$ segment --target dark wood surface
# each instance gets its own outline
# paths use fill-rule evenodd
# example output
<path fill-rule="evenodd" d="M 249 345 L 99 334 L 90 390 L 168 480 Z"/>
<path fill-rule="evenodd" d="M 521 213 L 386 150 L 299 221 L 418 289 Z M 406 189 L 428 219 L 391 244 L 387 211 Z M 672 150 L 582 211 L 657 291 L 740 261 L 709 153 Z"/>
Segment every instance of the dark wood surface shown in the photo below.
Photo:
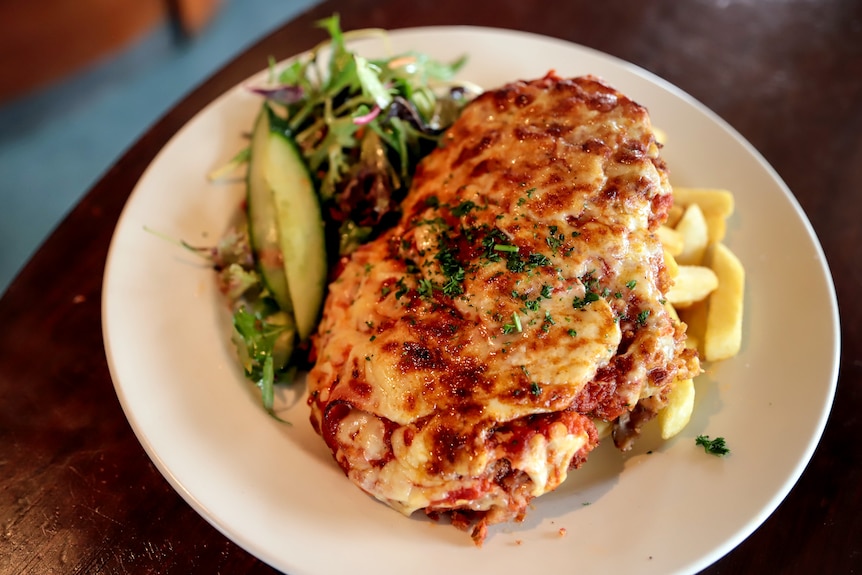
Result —
<path fill-rule="evenodd" d="M 525 0 L 333 0 L 290 22 L 254 46 L 188 96 L 157 123 L 99 181 L 36 254 L 0 301 L 0 573 L 273 573 L 271 569 L 222 536 L 176 494 L 149 461 L 124 418 L 112 386 L 103 350 L 100 309 L 102 275 L 109 241 L 122 206 L 143 170 L 169 138 L 209 101 L 264 65 L 270 55 L 282 58 L 308 48 L 324 37 L 311 23 L 337 10 L 346 28 L 468 24 L 528 30 L 587 45 L 638 64 L 681 87 L 727 120 L 758 148 L 793 190 L 820 238 L 833 272 L 840 306 L 843 347 L 837 397 L 821 443 L 793 491 L 757 531 L 704 573 L 862 573 L 862 417 L 862 302 L 862 125 L 862 3 L 852 0 L 734 2 L 727 0 L 593 2 L 586 1 L 529 2 Z"/>

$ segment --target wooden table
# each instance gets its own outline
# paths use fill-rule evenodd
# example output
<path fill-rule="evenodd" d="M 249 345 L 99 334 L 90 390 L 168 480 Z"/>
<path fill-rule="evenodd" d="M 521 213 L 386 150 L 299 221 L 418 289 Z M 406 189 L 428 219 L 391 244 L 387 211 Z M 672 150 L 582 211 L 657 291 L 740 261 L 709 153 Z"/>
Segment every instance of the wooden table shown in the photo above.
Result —
<path fill-rule="evenodd" d="M 145 455 L 123 415 L 113 389 L 103 350 L 100 309 L 102 275 L 109 241 L 122 206 L 146 166 L 171 136 L 209 101 L 264 65 L 270 55 L 285 57 L 308 48 L 324 37 L 311 23 L 338 11 L 346 28 L 468 24 L 527 30 L 587 45 L 638 64 L 681 87 L 723 117 L 757 147 L 792 189 L 820 237 L 833 272 L 841 308 L 843 348 L 837 397 L 823 439 L 801 479 L 783 503 L 754 534 L 704 573 L 862 573 L 862 465 L 858 438 L 862 435 L 862 299 L 858 300 L 862 280 L 862 4 L 853 0 L 734 2 L 727 0 L 629 2 L 482 0 L 332 0 L 286 24 L 241 55 L 171 110 L 105 174 L 31 260 L 0 301 L 0 569 L 5 573 L 268 573 L 273 571 L 218 533 L 174 492 Z"/>

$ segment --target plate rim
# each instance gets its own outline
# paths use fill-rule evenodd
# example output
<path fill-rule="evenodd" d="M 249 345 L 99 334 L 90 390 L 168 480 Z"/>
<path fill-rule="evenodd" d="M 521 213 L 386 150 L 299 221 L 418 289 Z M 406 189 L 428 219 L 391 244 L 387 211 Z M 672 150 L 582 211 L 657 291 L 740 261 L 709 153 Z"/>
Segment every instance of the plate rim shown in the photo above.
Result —
<path fill-rule="evenodd" d="M 828 406 L 822 410 L 817 425 L 816 437 L 809 443 L 803 457 L 799 459 L 790 477 L 785 480 L 781 489 L 760 512 L 731 538 L 715 548 L 713 552 L 692 566 L 694 572 L 712 564 L 736 547 L 762 525 L 784 500 L 796 484 L 811 460 L 821 440 L 835 400 L 841 352 L 840 317 L 833 276 L 820 241 L 810 221 L 795 196 L 781 177 L 756 148 L 726 121 L 702 103 L 680 88 L 641 66 L 596 49 L 556 37 L 513 29 L 465 25 L 451 26 L 418 26 L 388 30 L 389 35 L 410 36 L 419 33 L 485 33 L 520 36 L 558 45 L 565 48 L 584 52 L 611 62 L 656 85 L 676 97 L 684 99 L 712 122 L 733 137 L 779 187 L 804 226 L 806 234 L 820 260 L 826 289 L 828 293 L 833 342 L 830 374 L 824 376 L 828 381 Z M 205 114 L 223 100 L 231 97 L 240 86 L 265 72 L 264 68 L 221 93 L 200 109 L 172 135 L 147 166 L 125 203 L 112 236 L 102 280 L 104 289 L 101 303 L 103 340 L 112 382 L 125 415 L 143 448 L 161 474 L 190 506 L 221 533 L 251 554 L 274 566 L 281 564 L 243 537 L 239 537 L 235 530 L 212 516 L 211 510 L 175 476 L 163 458 L 149 441 L 144 440 L 119 378 L 119 368 L 114 364 L 112 350 L 114 343 L 109 325 L 108 311 L 111 294 L 107 288 L 111 282 L 112 264 L 117 258 L 117 236 L 141 184 L 162 158 L 171 142 L 177 140 L 193 121 Z M 307 51 L 279 61 L 284 62 L 307 53 Z"/>

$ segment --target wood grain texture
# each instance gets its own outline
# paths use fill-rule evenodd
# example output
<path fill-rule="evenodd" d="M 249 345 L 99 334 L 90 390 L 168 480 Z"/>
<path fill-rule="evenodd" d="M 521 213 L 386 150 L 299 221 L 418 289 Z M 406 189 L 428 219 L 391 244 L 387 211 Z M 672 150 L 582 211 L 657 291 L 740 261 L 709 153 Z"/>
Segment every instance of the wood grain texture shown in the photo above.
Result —
<path fill-rule="evenodd" d="M 856 444 L 862 433 L 862 304 L 857 297 L 862 285 L 862 225 L 862 107 L 862 4 L 852 0 L 733 2 L 713 0 L 597 3 L 584 0 L 532 3 L 513 0 L 414 0 L 334 0 L 322 4 L 260 41 L 188 96 L 141 138 L 102 178 L 36 254 L 0 302 L 0 573 L 271 573 L 275 572 L 226 539 L 186 505 L 154 468 L 131 431 L 114 394 L 102 347 L 100 313 L 101 281 L 108 244 L 122 206 L 145 167 L 170 137 L 213 98 L 265 65 L 269 56 L 284 57 L 310 47 L 324 36 L 312 22 L 337 11 L 346 27 L 400 27 L 440 24 L 470 24 L 527 30 L 587 45 L 638 64 L 689 92 L 733 125 L 761 151 L 794 192 L 820 238 L 832 270 L 840 304 L 843 345 L 837 397 L 821 443 L 795 488 L 766 522 L 736 549 L 703 572 L 707 574 L 768 573 L 862 573 L 862 454 Z"/>

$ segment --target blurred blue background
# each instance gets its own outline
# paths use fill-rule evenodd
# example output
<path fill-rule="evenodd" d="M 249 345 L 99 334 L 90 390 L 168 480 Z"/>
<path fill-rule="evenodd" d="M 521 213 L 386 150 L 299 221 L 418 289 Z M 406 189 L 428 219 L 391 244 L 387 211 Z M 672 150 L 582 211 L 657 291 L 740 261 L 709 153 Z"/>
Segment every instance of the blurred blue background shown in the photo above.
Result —
<path fill-rule="evenodd" d="M 172 105 L 243 49 L 285 21 L 298 15 L 318 2 L 314 0 L 225 0 L 210 22 L 194 38 L 178 43 L 176 31 L 167 21 L 119 52 L 52 85 L 0 105 L 0 196 L 4 206 L 0 211 L 0 295 L 4 292 L 27 261 L 71 208 L 125 150 Z"/>

